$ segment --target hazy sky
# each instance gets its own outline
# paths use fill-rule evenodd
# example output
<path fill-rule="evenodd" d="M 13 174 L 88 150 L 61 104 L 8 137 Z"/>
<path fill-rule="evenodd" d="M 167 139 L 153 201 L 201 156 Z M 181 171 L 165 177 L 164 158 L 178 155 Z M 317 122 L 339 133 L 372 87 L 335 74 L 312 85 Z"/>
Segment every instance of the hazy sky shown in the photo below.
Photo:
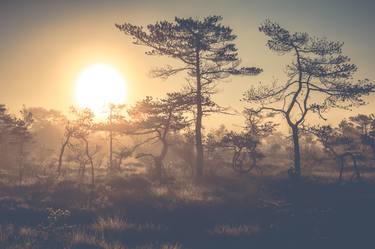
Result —
<path fill-rule="evenodd" d="M 161 96 L 168 91 L 179 89 L 183 84 L 184 77 L 172 78 L 166 81 L 149 78 L 148 73 L 151 68 L 170 61 L 155 57 L 144 56 L 144 48 L 134 46 L 127 37 L 114 28 L 114 24 L 127 21 L 143 25 L 163 19 L 172 20 L 174 16 L 199 17 L 211 14 L 218 14 L 224 17 L 223 23 L 232 27 L 238 36 L 238 48 L 244 65 L 263 67 L 264 73 L 256 77 L 235 78 L 220 85 L 220 92 L 216 98 L 219 104 L 231 106 L 240 110 L 244 106 L 239 100 L 244 92 L 251 84 L 282 77 L 284 65 L 288 62 L 287 58 L 271 53 L 265 46 L 265 36 L 256 29 L 265 18 L 271 18 L 293 31 L 305 31 L 311 34 L 345 42 L 344 51 L 359 67 L 358 77 L 375 79 L 374 61 L 375 53 L 373 46 L 375 42 L 375 1 L 367 0 L 350 1 L 346 0 L 300 0 L 194 1 L 128 1 L 66 0 L 62 1 L 12 0 L 6 1 L 0 0 L 0 103 L 4 103 L 14 110 L 23 106 L 37 106 L 65 110 L 74 103 L 74 84 L 80 72 L 87 66 L 97 63 L 107 63 L 118 69 L 124 76 L 127 82 L 128 100 L 131 103 L 147 95 Z M 375 96 L 368 99 L 370 105 L 359 110 L 366 113 L 375 109 Z M 329 115 L 332 121 L 349 113 L 336 112 Z M 240 124 L 240 118 L 225 118 L 227 124 Z"/>

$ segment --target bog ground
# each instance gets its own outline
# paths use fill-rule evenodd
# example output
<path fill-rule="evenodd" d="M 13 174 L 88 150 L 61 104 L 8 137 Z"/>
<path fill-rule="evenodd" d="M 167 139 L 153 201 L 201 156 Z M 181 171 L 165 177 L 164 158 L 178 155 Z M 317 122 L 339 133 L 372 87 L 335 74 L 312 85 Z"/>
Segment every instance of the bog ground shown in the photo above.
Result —
<path fill-rule="evenodd" d="M 203 185 L 192 182 L 171 182 L 163 186 L 152 184 L 145 176 L 119 177 L 109 180 L 102 178 L 93 192 L 89 186 L 78 184 L 72 181 L 62 181 L 57 184 L 43 183 L 19 187 L 10 185 L 1 185 L 0 213 L 1 231 L 1 248 L 136 248 L 313 248 L 370 248 L 375 239 L 373 230 L 375 201 L 375 184 L 369 180 L 351 183 L 347 182 L 338 184 L 336 178 L 307 178 L 296 187 L 287 179 L 280 176 L 254 176 L 233 175 L 222 177 L 218 176 L 207 178 Z"/>

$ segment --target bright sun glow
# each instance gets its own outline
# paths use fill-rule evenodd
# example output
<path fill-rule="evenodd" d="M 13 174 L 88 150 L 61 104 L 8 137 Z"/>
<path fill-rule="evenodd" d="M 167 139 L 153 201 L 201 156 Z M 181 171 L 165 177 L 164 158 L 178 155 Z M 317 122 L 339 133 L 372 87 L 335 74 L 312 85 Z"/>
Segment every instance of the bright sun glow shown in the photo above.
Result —
<path fill-rule="evenodd" d="M 126 98 L 125 82 L 121 74 L 112 67 L 105 64 L 97 64 L 90 66 L 83 70 L 76 82 L 75 95 L 76 101 L 81 108 L 90 108 L 96 115 L 104 115 L 107 104 L 121 104 L 125 102 Z"/>

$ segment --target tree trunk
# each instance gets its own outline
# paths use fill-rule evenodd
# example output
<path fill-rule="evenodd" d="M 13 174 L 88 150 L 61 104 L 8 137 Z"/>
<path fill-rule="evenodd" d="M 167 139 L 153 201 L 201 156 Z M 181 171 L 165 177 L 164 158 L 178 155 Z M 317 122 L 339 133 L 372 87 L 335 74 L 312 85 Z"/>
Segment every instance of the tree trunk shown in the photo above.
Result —
<path fill-rule="evenodd" d="M 301 175 L 301 157 L 300 153 L 299 136 L 299 130 L 297 126 L 293 126 L 292 129 L 292 134 L 294 150 L 294 170 L 295 176 L 297 180 L 300 179 Z"/>
<path fill-rule="evenodd" d="M 112 107 L 113 109 L 112 105 L 110 108 L 109 121 L 110 125 L 109 142 L 109 166 L 110 170 L 113 170 L 113 141 L 112 118 Z"/>
<path fill-rule="evenodd" d="M 162 173 L 163 165 L 162 159 L 159 157 L 154 157 L 154 161 L 155 165 L 156 173 L 157 180 L 161 183 L 162 183 L 162 179 L 163 177 Z"/>
<path fill-rule="evenodd" d="M 197 86 L 196 99 L 197 110 L 196 117 L 195 131 L 196 151 L 196 175 L 197 179 L 199 179 L 203 176 L 204 158 L 203 152 L 202 135 L 202 118 L 203 114 L 202 105 L 202 88 L 201 83 L 200 62 L 199 51 L 197 48 L 196 55 L 196 88 Z"/>
<path fill-rule="evenodd" d="M 84 162 L 80 162 L 79 171 L 78 177 L 80 182 L 83 182 L 85 174 L 86 163 Z"/>
<path fill-rule="evenodd" d="M 163 162 L 167 154 L 168 150 L 168 144 L 165 138 L 166 135 L 164 135 L 164 138 L 162 141 L 163 146 L 162 148 L 159 156 L 154 158 L 155 162 L 156 171 L 156 175 L 161 184 L 162 180 L 163 182 L 163 170 L 164 164 Z"/>
<path fill-rule="evenodd" d="M 91 183 L 93 187 L 95 183 L 94 166 L 93 159 L 89 152 L 89 145 L 87 139 L 83 139 L 85 143 L 85 149 L 86 155 L 89 160 L 89 161 L 91 168 Z"/>
<path fill-rule="evenodd" d="M 257 168 L 257 158 L 256 147 L 253 147 L 251 151 L 251 159 L 252 163 L 251 167 L 252 169 Z"/>
<path fill-rule="evenodd" d="M 81 180 L 85 180 L 84 179 L 86 172 L 86 163 L 84 163 L 82 164 L 81 173 Z"/>
<path fill-rule="evenodd" d="M 371 148 L 372 149 L 373 161 L 375 161 L 375 145 L 372 145 Z"/>
<path fill-rule="evenodd" d="M 70 139 L 70 135 L 69 134 L 66 138 L 66 139 L 62 145 L 59 156 L 59 158 L 57 170 L 58 176 L 60 176 L 61 172 L 63 157 L 65 150 L 65 149 L 68 144 Z"/>
<path fill-rule="evenodd" d="M 19 185 L 21 186 L 23 181 L 24 159 L 24 145 L 22 141 L 20 146 L 19 163 Z"/>
<path fill-rule="evenodd" d="M 94 187 L 95 183 L 95 178 L 94 165 L 92 161 L 93 160 L 90 161 L 91 167 L 91 183 Z"/>

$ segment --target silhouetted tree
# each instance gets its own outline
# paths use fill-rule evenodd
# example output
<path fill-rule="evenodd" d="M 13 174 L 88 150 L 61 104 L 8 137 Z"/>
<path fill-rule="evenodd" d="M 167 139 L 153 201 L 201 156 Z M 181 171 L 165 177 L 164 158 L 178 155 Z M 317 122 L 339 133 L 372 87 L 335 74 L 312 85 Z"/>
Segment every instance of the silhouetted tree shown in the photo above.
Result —
<path fill-rule="evenodd" d="M 345 151 L 349 149 L 347 145 L 351 145 L 352 141 L 349 137 L 345 136 L 341 133 L 339 129 L 335 128 L 330 125 L 325 125 L 321 126 L 317 125 L 318 126 L 313 126 L 308 128 L 307 131 L 310 133 L 315 135 L 320 143 L 321 143 L 326 151 L 327 152 L 336 159 Z"/>
<path fill-rule="evenodd" d="M 0 166 L 5 166 L 4 162 L 6 158 L 7 153 L 6 152 L 8 148 L 8 139 L 10 130 L 13 124 L 13 120 L 11 116 L 8 112 L 6 106 L 2 104 L 0 104 L 0 157 L 1 163 L 0 161 Z"/>
<path fill-rule="evenodd" d="M 24 106 L 20 112 L 21 116 L 20 118 L 14 117 L 12 122 L 13 122 L 10 135 L 11 137 L 11 142 L 18 146 L 18 160 L 19 184 L 22 184 L 23 180 L 23 177 L 25 162 L 26 153 L 25 148 L 26 144 L 30 142 L 32 138 L 32 134 L 30 132 L 30 128 L 33 122 L 32 113 L 28 111 Z"/>
<path fill-rule="evenodd" d="M 74 133 L 80 128 L 75 125 L 75 124 L 68 120 L 67 119 L 67 123 L 65 126 L 65 130 L 62 143 L 59 152 L 57 170 L 57 175 L 59 176 L 61 175 L 61 171 L 63 164 L 63 157 L 66 150 Z"/>
<path fill-rule="evenodd" d="M 257 88 L 253 87 L 245 94 L 245 98 L 248 102 L 260 104 L 260 108 L 251 108 L 255 112 L 266 111 L 281 114 L 285 119 L 292 132 L 292 139 L 294 147 L 294 174 L 298 180 L 301 175 L 301 160 L 299 140 L 299 129 L 306 119 L 306 115 L 311 112 L 319 115 L 319 117 L 324 118 L 322 114 L 330 108 L 341 108 L 348 109 L 352 107 L 365 104 L 362 97 L 374 91 L 375 85 L 368 80 L 362 80 L 357 82 L 353 82 L 352 77 L 357 69 L 356 65 L 350 63 L 350 59 L 342 54 L 342 49 L 343 43 L 339 42 L 332 42 L 322 38 L 311 37 L 306 33 L 300 32 L 292 33 L 274 22 L 267 20 L 258 29 L 268 37 L 267 45 L 269 49 L 282 55 L 289 54 L 293 56 L 293 62 L 287 66 L 287 80 L 282 84 L 275 83 L 270 86 L 261 86 Z"/>
<path fill-rule="evenodd" d="M 72 161 L 78 164 L 79 165 L 78 172 L 78 177 L 81 182 L 84 178 L 85 173 L 86 169 L 86 165 L 89 164 L 84 147 L 85 146 L 81 143 L 70 143 L 68 146 L 69 149 L 72 153 L 68 155 L 67 159 L 68 161 Z"/>
<path fill-rule="evenodd" d="M 373 114 L 367 115 L 362 114 L 358 114 L 358 115 L 350 117 L 349 116 L 349 121 L 352 122 L 355 126 L 355 128 L 359 131 L 361 135 L 367 135 L 370 133 L 371 127 L 372 124 L 375 118 Z"/>
<path fill-rule="evenodd" d="M 114 163 L 113 155 L 114 153 L 114 148 L 113 142 L 115 135 L 116 131 L 119 130 L 115 127 L 119 124 L 117 123 L 122 123 L 124 120 L 123 112 L 125 108 L 125 105 L 121 104 L 115 105 L 117 104 L 109 104 L 108 108 L 109 110 L 108 118 L 107 119 L 108 123 L 107 124 L 103 126 L 104 125 L 100 126 L 105 129 L 103 130 L 108 130 L 109 134 L 109 167 L 110 171 L 114 171 L 116 167 L 120 167 L 120 163 L 116 166 Z"/>
<path fill-rule="evenodd" d="M 116 161 L 115 155 L 119 156 L 119 152 L 116 151 L 116 146 L 115 141 L 116 143 L 118 137 L 126 135 L 129 131 L 129 121 L 125 118 L 126 110 L 126 105 L 122 104 L 115 104 L 111 103 L 107 105 L 107 112 L 108 116 L 103 122 L 95 123 L 94 130 L 108 133 L 108 146 L 109 144 L 108 153 L 108 166 L 109 172 L 114 173 L 119 169 L 119 165 Z M 123 147 L 125 155 L 126 148 Z"/>
<path fill-rule="evenodd" d="M 374 160 L 375 162 L 375 117 L 373 114 L 367 115 L 361 114 L 357 115 L 349 118 L 350 121 L 357 130 L 358 130 L 362 144 L 363 144 L 371 149 L 373 162 Z"/>
<path fill-rule="evenodd" d="M 141 153 L 136 157 L 148 156 L 152 157 L 155 165 L 157 178 L 161 181 L 163 177 L 162 175 L 163 169 L 163 162 L 167 154 L 169 146 L 168 135 L 172 132 L 176 132 L 186 127 L 190 124 L 182 114 L 190 107 L 185 95 L 178 93 L 169 93 L 166 98 L 160 99 L 154 99 L 151 97 L 147 97 L 143 100 L 137 103 L 134 107 L 129 110 L 129 116 L 133 122 L 132 126 L 135 127 L 135 131 L 130 134 L 148 134 L 152 135 L 146 141 L 158 140 L 161 145 L 161 150 L 157 155 Z"/>
<path fill-rule="evenodd" d="M 93 122 L 94 115 L 92 111 L 88 109 L 79 110 L 75 109 L 72 109 L 72 113 L 76 116 L 74 125 L 78 128 L 73 132 L 72 137 L 82 142 L 84 146 L 84 152 L 87 158 L 90 165 L 91 173 L 91 184 L 94 185 L 95 183 L 95 167 L 93 158 L 95 154 L 99 151 L 99 147 L 97 145 L 95 150 L 93 151 L 90 150 L 89 141 L 89 137 L 92 132 L 93 132 L 94 120 Z"/>
<path fill-rule="evenodd" d="M 251 152 L 254 152 L 259 142 L 258 140 L 246 132 L 242 132 L 238 133 L 238 132 L 231 131 L 224 136 L 222 140 L 222 145 L 229 148 L 232 148 L 234 152 L 232 159 L 232 166 L 235 171 L 242 172 L 248 172 L 252 170 L 255 166 L 254 161 L 249 163 L 249 157 Z M 256 161 L 256 160 L 260 155 L 256 155 L 252 153 L 251 158 Z"/>
<path fill-rule="evenodd" d="M 193 174 L 194 175 L 196 171 L 195 162 L 195 155 L 194 151 L 195 145 L 195 135 L 193 130 L 188 127 L 185 131 L 181 133 L 174 137 L 174 146 L 171 148 L 178 159 L 182 160 L 184 166 L 189 166 L 189 173 Z"/>
<path fill-rule="evenodd" d="M 46 170 L 51 170 L 51 169 L 55 170 L 56 164 L 59 155 L 55 152 L 59 145 L 60 147 L 61 138 L 63 134 L 67 118 L 59 111 L 51 109 L 49 110 L 42 107 L 28 107 L 27 111 L 32 113 L 33 123 L 30 131 L 33 135 L 32 157 L 30 160 L 39 170 L 43 170 L 45 176 Z M 53 168 L 53 163 L 55 165 Z"/>
<path fill-rule="evenodd" d="M 186 72 L 189 78 L 189 82 L 194 82 L 194 84 L 189 84 L 191 91 L 194 95 L 191 105 L 196 105 L 195 116 L 195 135 L 196 157 L 196 175 L 199 179 L 203 174 L 204 157 L 202 137 L 203 98 L 209 98 L 215 91 L 216 82 L 232 75 L 255 75 L 260 73 L 261 69 L 253 67 L 239 67 L 240 63 L 237 50 L 234 41 L 236 37 L 232 32 L 232 28 L 219 24 L 223 17 L 217 16 L 209 16 L 201 20 L 190 18 L 175 18 L 174 22 L 163 21 L 147 25 L 147 31 L 141 26 L 136 26 L 129 23 L 125 23 L 121 25 L 115 25 L 119 30 L 134 38 L 134 44 L 148 46 L 151 50 L 145 53 L 151 55 L 161 55 L 171 57 L 179 60 L 183 65 L 174 67 L 170 66 L 156 70 L 152 73 L 156 77 L 167 78 L 181 72 Z"/>
<path fill-rule="evenodd" d="M 312 126 L 307 129 L 309 133 L 314 134 L 321 143 L 326 151 L 335 159 L 337 165 L 339 166 L 340 170 L 339 180 L 341 180 L 345 164 L 345 158 L 351 158 L 353 165 L 353 170 L 358 179 L 360 176 L 358 165 L 358 161 L 363 159 L 363 156 L 359 153 L 357 149 L 357 145 L 352 137 L 348 136 L 343 130 L 344 126 L 342 121 L 340 128 L 334 128 L 330 125 L 318 126 Z"/>
<path fill-rule="evenodd" d="M 2 140 L 2 136 L 3 136 L 9 133 L 10 129 L 12 128 L 14 123 L 14 119 L 12 117 L 8 112 L 5 106 L 6 105 L 0 104 L 0 141 Z"/>
<path fill-rule="evenodd" d="M 91 181 L 94 185 L 94 167 L 93 156 L 97 151 L 97 149 L 95 153 L 91 153 L 90 151 L 88 138 L 90 134 L 94 129 L 94 123 L 93 121 L 94 115 L 92 111 L 88 109 L 78 110 L 72 107 L 71 112 L 74 116 L 74 120 L 68 120 L 65 129 L 64 139 L 60 149 L 58 166 L 57 171 L 58 169 L 58 177 L 61 173 L 61 170 L 63 158 L 66 149 L 72 146 L 73 139 L 81 141 L 84 145 L 84 151 L 89 163 L 91 167 Z"/>
<path fill-rule="evenodd" d="M 207 157 L 209 159 L 213 159 L 214 156 L 220 160 L 217 161 L 222 161 L 223 158 L 221 156 L 222 154 L 220 150 L 222 149 L 221 142 L 222 138 L 228 133 L 228 131 L 224 125 L 220 125 L 219 129 L 214 129 L 209 132 L 205 137 L 205 145 Z M 218 153 L 214 153 L 217 152 L 218 150 Z"/>
<path fill-rule="evenodd" d="M 258 160 L 263 158 L 264 154 L 259 151 L 258 149 L 262 139 L 272 134 L 275 129 L 277 125 L 270 121 L 264 122 L 265 117 L 259 114 L 256 114 L 250 111 L 246 110 L 244 112 L 246 119 L 246 126 L 244 132 L 229 132 L 222 138 L 221 145 L 223 146 L 232 148 L 234 151 L 232 162 L 233 169 L 240 172 L 250 172 L 254 168 L 258 168 L 257 163 Z"/>

